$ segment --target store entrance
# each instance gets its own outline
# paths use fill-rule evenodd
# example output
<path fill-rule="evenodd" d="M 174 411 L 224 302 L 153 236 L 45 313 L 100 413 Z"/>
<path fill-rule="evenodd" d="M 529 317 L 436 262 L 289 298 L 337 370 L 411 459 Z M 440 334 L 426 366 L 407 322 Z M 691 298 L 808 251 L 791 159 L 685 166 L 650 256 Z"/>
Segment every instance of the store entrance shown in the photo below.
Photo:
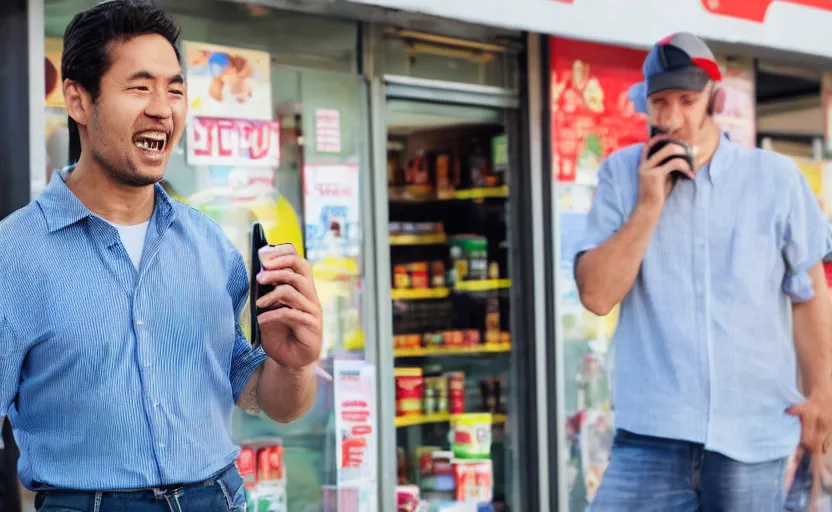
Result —
<path fill-rule="evenodd" d="M 512 345 L 508 214 L 510 210 L 508 118 L 505 108 L 421 101 L 388 97 L 386 105 L 389 219 L 396 396 L 396 432 L 400 505 L 402 497 L 412 493 L 445 511 L 467 502 L 477 511 L 477 503 L 493 505 L 493 510 L 511 510 L 511 439 L 505 434 L 511 398 L 510 370 Z"/>

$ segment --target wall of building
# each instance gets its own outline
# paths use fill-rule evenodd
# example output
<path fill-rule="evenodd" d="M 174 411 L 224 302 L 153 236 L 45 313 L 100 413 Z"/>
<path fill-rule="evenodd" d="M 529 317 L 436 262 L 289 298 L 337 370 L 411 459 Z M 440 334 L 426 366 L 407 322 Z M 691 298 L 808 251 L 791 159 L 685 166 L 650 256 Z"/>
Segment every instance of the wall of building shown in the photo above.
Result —
<path fill-rule="evenodd" d="M 819 0 L 801 0 L 800 4 L 816 4 L 816 8 L 798 4 L 796 0 L 512 0 L 509 8 L 504 0 L 349 0 L 353 2 L 422 13 L 492 26 L 635 47 L 647 47 L 672 32 L 689 31 L 711 40 L 771 48 L 823 57 L 832 57 L 832 48 L 822 36 L 832 24 L 832 4 Z"/>

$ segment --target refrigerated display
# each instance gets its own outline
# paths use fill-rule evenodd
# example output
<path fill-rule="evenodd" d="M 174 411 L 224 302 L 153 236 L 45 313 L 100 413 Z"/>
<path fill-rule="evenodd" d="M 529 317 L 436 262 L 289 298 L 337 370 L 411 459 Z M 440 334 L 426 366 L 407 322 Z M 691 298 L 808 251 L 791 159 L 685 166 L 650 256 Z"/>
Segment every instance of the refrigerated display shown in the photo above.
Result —
<path fill-rule="evenodd" d="M 399 510 L 414 510 L 413 503 L 421 503 L 425 510 L 448 511 L 510 510 L 512 472 L 506 455 L 513 440 L 505 428 L 510 410 L 509 356 L 512 349 L 509 256 L 509 241 L 506 221 L 509 211 L 508 148 L 503 112 L 499 109 L 434 104 L 390 99 L 387 104 L 388 195 L 395 379 Z"/>

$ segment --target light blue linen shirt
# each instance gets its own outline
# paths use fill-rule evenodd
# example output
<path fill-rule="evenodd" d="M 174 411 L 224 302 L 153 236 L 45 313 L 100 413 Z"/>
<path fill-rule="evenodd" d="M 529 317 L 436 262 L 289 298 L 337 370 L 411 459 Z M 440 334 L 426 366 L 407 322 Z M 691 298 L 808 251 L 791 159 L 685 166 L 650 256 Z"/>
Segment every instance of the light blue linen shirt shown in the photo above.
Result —
<path fill-rule="evenodd" d="M 633 287 L 621 304 L 619 323 L 615 334 L 614 389 L 616 426 L 634 433 L 695 442 L 738 461 L 752 463 L 788 456 L 799 441 L 800 422 L 783 411 L 802 399 L 796 384 L 796 361 L 790 315 L 791 302 L 807 301 L 815 295 L 807 271 L 831 251 L 826 220 L 805 178 L 788 157 L 754 148 L 740 147 L 723 137 L 709 166 L 698 171 L 694 180 L 679 180 L 669 196 Z M 638 200 L 638 168 L 642 144 L 615 152 L 603 163 L 581 252 L 597 247 L 623 226 Z"/>
<path fill-rule="evenodd" d="M 18 472 L 24 484 L 83 490 L 131 489 L 202 481 L 234 461 L 238 453 L 229 429 L 233 406 L 254 371 L 267 357 L 250 346 L 236 320 L 247 299 L 248 281 L 244 260 L 215 223 L 192 208 L 168 198 L 161 186 L 156 185 L 156 206 L 149 225 L 140 266 L 137 272 L 122 244 L 117 229 L 89 211 L 68 188 L 59 174 L 55 172 L 45 192 L 34 202 L 0 222 L 0 416 L 8 413 L 21 453 Z"/>

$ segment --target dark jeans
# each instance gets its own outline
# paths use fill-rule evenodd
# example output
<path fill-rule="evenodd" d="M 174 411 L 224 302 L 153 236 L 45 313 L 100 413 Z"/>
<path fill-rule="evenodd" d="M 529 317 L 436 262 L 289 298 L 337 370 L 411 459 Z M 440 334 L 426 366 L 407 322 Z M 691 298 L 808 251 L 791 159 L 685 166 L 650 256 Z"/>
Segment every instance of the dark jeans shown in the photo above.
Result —
<path fill-rule="evenodd" d="M 715 452 L 706 451 L 701 444 L 642 436 L 619 430 L 616 435 L 609 465 L 605 472 L 599 489 L 588 510 L 596 512 L 784 512 L 786 459 L 750 464 L 735 461 Z"/>
<path fill-rule="evenodd" d="M 39 512 L 246 512 L 246 495 L 242 480 L 236 468 L 231 466 L 214 477 L 202 483 L 158 489 L 153 489 L 125 492 L 86 492 L 46 491 L 38 493 L 35 504 Z"/>

